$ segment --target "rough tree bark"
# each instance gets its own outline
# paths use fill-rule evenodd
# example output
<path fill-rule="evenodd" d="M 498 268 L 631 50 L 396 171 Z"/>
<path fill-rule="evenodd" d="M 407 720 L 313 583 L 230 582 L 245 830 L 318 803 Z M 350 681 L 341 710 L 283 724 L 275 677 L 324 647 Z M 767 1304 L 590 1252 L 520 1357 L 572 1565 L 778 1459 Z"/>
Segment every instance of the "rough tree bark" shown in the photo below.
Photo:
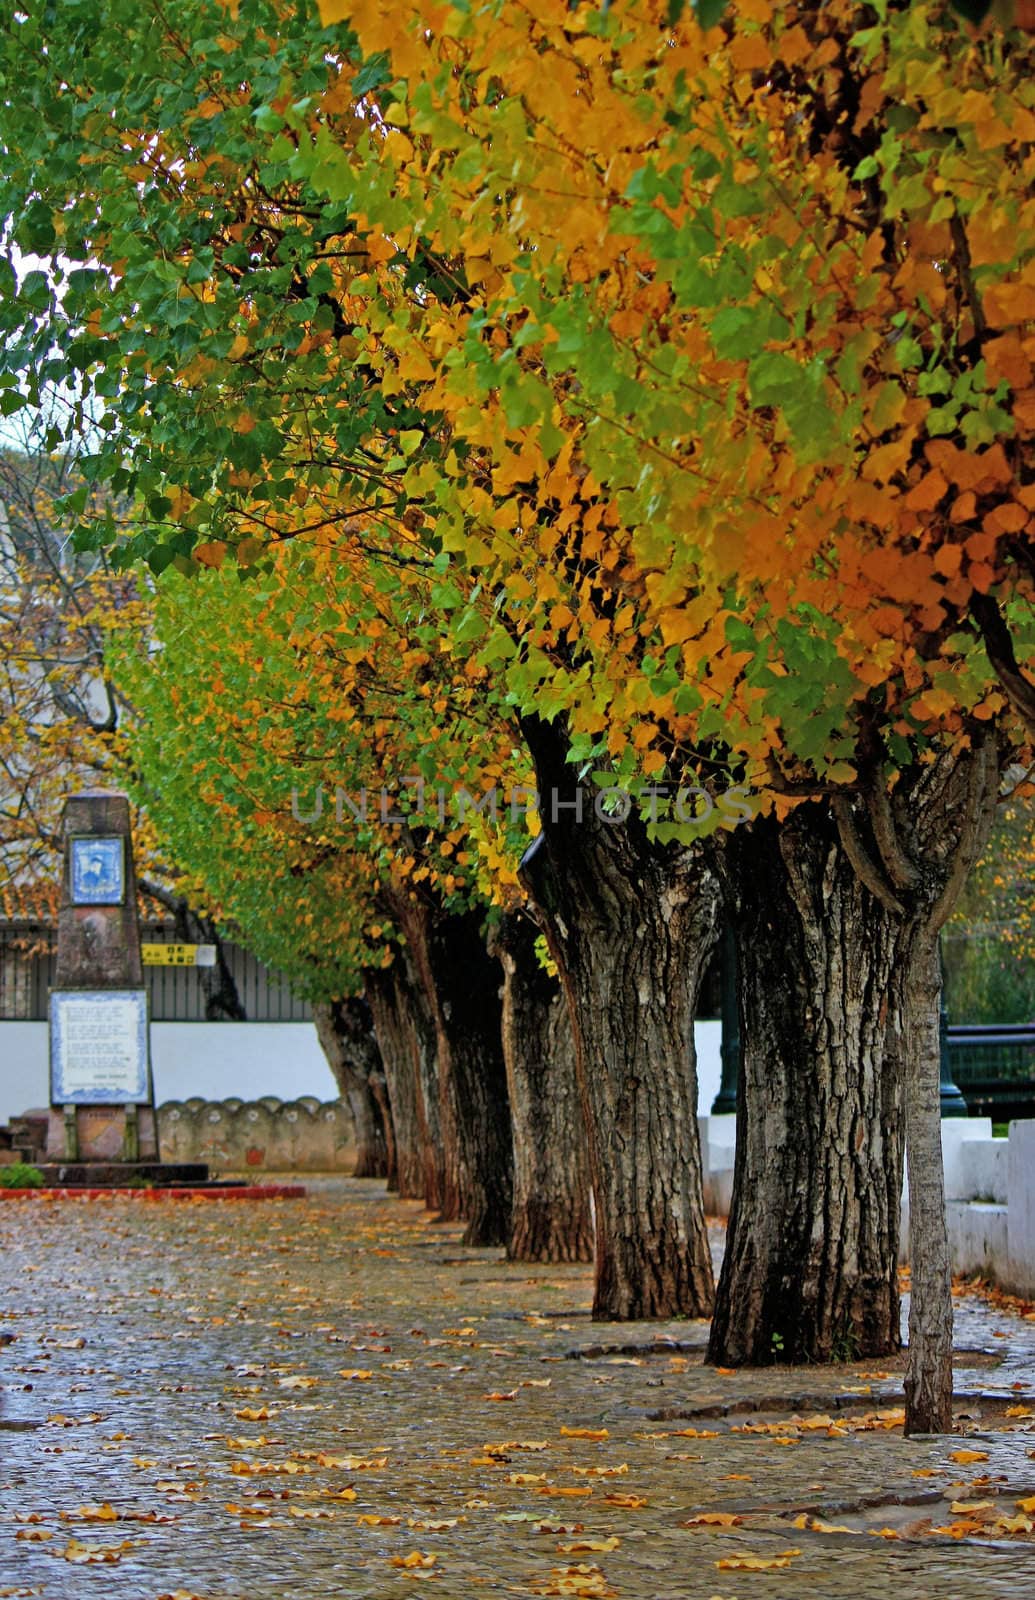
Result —
<path fill-rule="evenodd" d="M 770 815 L 734 831 L 719 866 L 737 950 L 741 1050 L 733 1198 L 708 1356 L 719 1365 L 818 1362 L 884 1355 L 900 1347 L 900 1311 L 897 1279 L 903 1140 L 900 1082 L 886 1051 L 890 985 L 899 930 L 898 918 L 863 886 L 847 856 L 828 804 L 799 805 L 782 824 Z"/>
<path fill-rule="evenodd" d="M 936 931 L 932 937 L 920 933 L 902 964 L 896 982 L 896 1026 L 900 1031 L 901 1071 L 905 1087 L 907 1114 L 909 1223 L 911 1271 L 908 1362 L 904 1385 L 906 1397 L 906 1432 L 949 1432 L 952 1425 L 953 1372 L 952 1368 L 953 1318 L 951 1291 L 951 1256 L 945 1218 L 944 1168 L 941 1135 L 939 1010 L 941 990 L 941 967 Z"/>
<path fill-rule="evenodd" d="M 652 844 L 635 815 L 620 824 L 598 816 L 593 794 L 578 787 L 563 730 L 532 717 L 524 722 L 525 737 L 536 768 L 543 832 L 523 861 L 522 878 L 533 899 L 568 996 L 596 1207 L 594 1316 L 599 1319 L 705 1317 L 713 1310 L 713 1279 L 703 1208 L 693 1024 L 698 988 L 716 932 L 717 882 L 709 861 L 711 846 L 684 848 Z"/>
<path fill-rule="evenodd" d="M 425 1169 L 418 1104 L 417 1049 L 403 982 L 396 962 L 390 968 L 371 970 L 364 974 L 364 992 L 371 1011 L 384 1069 L 394 1133 L 397 1193 L 404 1198 L 423 1198 L 425 1191 Z"/>
<path fill-rule="evenodd" d="M 999 793 L 1001 748 L 997 729 L 981 723 L 971 730 L 969 746 L 948 748 L 925 764 L 904 774 L 889 795 L 874 787 L 863 804 L 840 806 L 843 837 L 855 856 L 858 870 L 899 914 L 901 926 L 893 995 L 891 1047 L 905 1083 L 911 1279 L 908 1364 L 904 1381 L 907 1433 L 949 1431 L 952 1423 L 952 1315 L 950 1255 L 946 1227 L 941 1137 L 939 1012 L 941 977 L 936 941 L 990 832 Z"/>
<path fill-rule="evenodd" d="M 398 954 L 396 962 L 396 981 L 409 1032 L 416 1076 L 416 1113 L 424 1175 L 424 1196 L 427 1207 L 436 1212 L 440 1221 L 454 1220 L 460 1213 L 452 1198 L 453 1189 L 448 1173 L 455 1165 L 451 1123 L 449 1127 L 450 1143 L 447 1150 L 447 1136 L 443 1126 L 441 1085 L 439 1079 L 438 1042 L 433 1012 L 408 946 L 404 945 Z"/>
<path fill-rule="evenodd" d="M 375 1090 L 375 1079 L 383 1086 L 385 1080 L 369 1007 L 360 996 L 313 1004 L 313 1015 L 317 1034 L 343 1099 L 348 1103 L 354 1122 L 356 1145 L 355 1177 L 386 1177 L 388 1172 L 388 1143 L 382 1118 L 381 1100 Z"/>
<path fill-rule="evenodd" d="M 439 1221 L 455 1221 L 465 1216 L 466 1177 L 459 1135 L 460 1114 L 449 1054 L 443 1047 L 443 1023 L 433 976 L 427 960 L 427 934 L 433 911 L 425 900 L 412 897 L 397 888 L 384 892 L 389 913 L 403 936 L 403 951 L 412 1012 L 416 1022 L 418 1046 L 417 1060 L 423 1097 L 423 1127 L 428 1134 L 434 1132 L 437 1154 L 435 1180 Z"/>
<path fill-rule="evenodd" d="M 905 1381 L 907 1433 L 948 1431 L 952 1421 L 952 1306 L 941 1150 L 938 937 L 991 828 L 999 791 L 1000 749 L 998 730 L 980 722 L 969 731 L 969 743 L 949 746 L 902 772 L 889 789 L 883 750 L 876 738 L 860 763 L 860 792 L 833 802 L 843 844 L 862 882 L 898 920 L 899 930 L 890 1000 L 889 1052 L 904 1085 L 910 1217 L 911 1284 L 908 1361 Z"/>
<path fill-rule="evenodd" d="M 434 1017 L 437 1040 L 442 1124 L 455 1132 L 457 1159 L 446 1177 L 458 1186 L 460 1214 L 467 1220 L 464 1243 L 477 1246 L 505 1245 L 509 1239 L 513 1186 L 513 1153 L 509 1102 L 502 1044 L 500 988 L 503 978 L 498 964 L 487 951 L 479 909 L 450 915 L 420 900 L 395 910 Z"/>
<path fill-rule="evenodd" d="M 515 1260 L 552 1262 L 592 1260 L 594 1236 L 591 1209 L 588 1153 L 576 1075 L 574 1045 L 567 1003 L 557 979 L 544 969 L 535 948 L 540 929 L 523 913 L 512 913 L 503 918 L 489 946 L 503 967 L 502 1035 L 514 1139 L 514 1202 L 507 1256 Z"/>
<path fill-rule="evenodd" d="M 384 1133 L 386 1149 L 386 1163 L 385 1176 L 387 1189 L 392 1192 L 398 1192 L 398 1171 L 396 1143 L 386 1079 L 383 1074 L 371 1082 L 371 1092 L 379 1109 L 381 1124 Z"/>

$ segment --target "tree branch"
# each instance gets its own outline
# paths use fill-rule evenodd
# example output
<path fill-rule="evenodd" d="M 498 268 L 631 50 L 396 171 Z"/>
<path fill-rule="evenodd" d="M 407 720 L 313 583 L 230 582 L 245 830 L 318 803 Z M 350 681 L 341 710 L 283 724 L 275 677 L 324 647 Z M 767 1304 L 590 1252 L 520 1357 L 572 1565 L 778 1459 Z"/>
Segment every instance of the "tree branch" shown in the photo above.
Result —
<path fill-rule="evenodd" d="M 1009 629 L 996 601 L 991 595 L 974 593 L 971 600 L 971 613 L 979 628 L 988 658 L 1011 705 L 1024 722 L 1030 733 L 1035 734 L 1035 685 L 1023 672 L 1016 658 Z"/>
<path fill-rule="evenodd" d="M 876 899 L 887 908 L 900 915 L 905 916 L 905 910 L 866 847 L 858 830 L 850 802 L 844 796 L 835 796 L 832 800 L 832 808 L 843 848 L 860 880 Z"/>

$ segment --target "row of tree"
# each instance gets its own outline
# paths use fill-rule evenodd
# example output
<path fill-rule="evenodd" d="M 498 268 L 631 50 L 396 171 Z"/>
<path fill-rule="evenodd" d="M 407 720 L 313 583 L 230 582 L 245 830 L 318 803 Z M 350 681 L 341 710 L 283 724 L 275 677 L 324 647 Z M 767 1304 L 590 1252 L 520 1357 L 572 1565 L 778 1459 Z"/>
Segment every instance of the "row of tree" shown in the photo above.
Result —
<path fill-rule="evenodd" d="M 145 717 L 138 754 L 161 830 L 250 937 L 329 1004 L 364 986 L 379 1028 L 400 1167 L 477 1238 L 498 1237 L 509 1205 L 505 1073 L 522 1145 L 548 1145 L 536 1122 L 569 1102 L 564 1051 L 541 1041 L 569 1025 L 594 1200 L 598 1316 L 704 1315 L 713 1309 L 695 1117 L 692 1016 L 721 896 L 738 946 L 742 1064 L 735 1193 L 711 1347 L 725 1363 L 889 1350 L 898 1342 L 897 1229 L 904 1139 L 908 1141 L 913 1274 L 907 1426 L 946 1426 L 951 1406 L 951 1315 L 938 1116 L 937 940 L 990 825 L 1004 772 L 1024 766 L 1035 727 L 1032 516 L 1035 509 L 1035 91 L 1030 37 L 1019 28 L 976 30 L 949 5 L 772 4 L 485 7 L 322 0 L 320 15 L 285 0 L 190 0 L 173 21 L 159 4 L 109 0 L 101 8 L 26 6 L 3 34 L 2 204 L 18 247 L 45 262 L 6 286 L 3 410 L 32 404 L 57 380 L 80 409 L 103 406 L 87 468 L 93 491 L 135 499 L 131 533 L 110 514 L 84 520 L 79 541 L 192 579 L 162 584 L 160 649 L 120 668 Z M 562 984 L 565 1014 L 535 961 L 530 916 Z M 508 982 L 501 1033 L 485 910 Z M 533 847 L 514 791 L 541 795 Z"/>

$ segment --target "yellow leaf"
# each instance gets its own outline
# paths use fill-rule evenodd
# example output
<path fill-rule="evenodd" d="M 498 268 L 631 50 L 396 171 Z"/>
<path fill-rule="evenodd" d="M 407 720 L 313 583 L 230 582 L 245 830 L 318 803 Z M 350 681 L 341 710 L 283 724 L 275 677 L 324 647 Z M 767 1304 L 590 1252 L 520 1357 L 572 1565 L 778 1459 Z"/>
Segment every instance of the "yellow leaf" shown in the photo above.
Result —
<path fill-rule="evenodd" d="M 560 1429 L 560 1435 L 564 1437 L 597 1440 L 603 1440 L 609 1438 L 609 1430 L 605 1428 L 598 1429 L 584 1428 L 572 1428 L 562 1425 Z"/>
<path fill-rule="evenodd" d="M 404 1557 L 393 1557 L 390 1562 L 393 1566 L 408 1569 L 426 1569 L 434 1566 L 438 1558 L 435 1553 L 423 1554 L 418 1550 L 414 1550 Z"/>
<path fill-rule="evenodd" d="M 352 7 L 348 0 L 318 0 L 318 5 L 321 21 L 325 28 L 350 18 Z"/>
<path fill-rule="evenodd" d="M 969 1464 L 988 1460 L 989 1456 L 987 1452 L 963 1449 L 950 1453 L 949 1459 L 959 1464 Z"/>
<path fill-rule="evenodd" d="M 750 1555 L 728 1557 L 715 1562 L 716 1567 L 721 1570 L 765 1571 L 789 1566 L 792 1559 L 801 1554 L 800 1549 L 790 1549 L 772 1557 L 765 1557 Z"/>
<path fill-rule="evenodd" d="M 110 1504 L 105 1503 L 98 1506 L 83 1505 L 78 1508 L 74 1515 L 78 1519 L 86 1521 L 98 1521 L 105 1522 L 118 1520 L 119 1515 Z"/>

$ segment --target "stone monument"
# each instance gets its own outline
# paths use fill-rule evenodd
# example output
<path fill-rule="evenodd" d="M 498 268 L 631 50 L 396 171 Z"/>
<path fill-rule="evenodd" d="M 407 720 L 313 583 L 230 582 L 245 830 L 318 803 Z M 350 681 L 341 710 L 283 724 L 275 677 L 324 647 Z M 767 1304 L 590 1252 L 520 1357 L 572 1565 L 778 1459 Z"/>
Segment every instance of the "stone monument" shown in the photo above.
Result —
<path fill-rule="evenodd" d="M 63 884 L 59 915 L 55 980 L 50 995 L 50 1043 L 51 1105 L 47 1145 L 47 1160 L 70 1163 L 158 1163 L 159 1156 L 150 1061 L 147 1001 L 142 966 L 129 808 L 125 795 L 93 791 L 68 798 L 63 817 Z"/>

